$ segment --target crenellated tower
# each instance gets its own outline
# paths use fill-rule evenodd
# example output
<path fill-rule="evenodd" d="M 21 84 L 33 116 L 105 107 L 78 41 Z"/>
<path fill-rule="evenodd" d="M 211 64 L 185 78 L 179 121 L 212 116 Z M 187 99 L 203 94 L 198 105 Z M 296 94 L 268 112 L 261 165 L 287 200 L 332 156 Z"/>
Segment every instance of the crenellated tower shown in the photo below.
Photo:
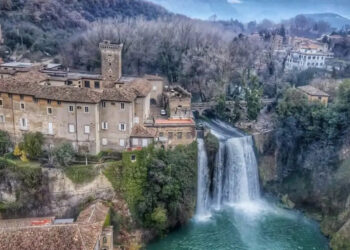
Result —
<path fill-rule="evenodd" d="M 114 44 L 109 41 L 106 41 L 106 40 L 99 44 L 99 46 L 101 53 L 101 68 L 103 80 L 107 82 L 115 82 L 119 80 L 121 78 L 122 74 L 122 52 L 123 44 Z"/>

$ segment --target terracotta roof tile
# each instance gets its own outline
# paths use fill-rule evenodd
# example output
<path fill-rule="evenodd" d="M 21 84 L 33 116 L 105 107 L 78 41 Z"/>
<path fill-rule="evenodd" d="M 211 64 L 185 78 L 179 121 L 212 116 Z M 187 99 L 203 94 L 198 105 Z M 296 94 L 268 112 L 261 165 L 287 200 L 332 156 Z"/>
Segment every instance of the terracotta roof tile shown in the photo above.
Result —
<path fill-rule="evenodd" d="M 6 220 L 6 223 L 0 221 L 1 225 L 11 225 L 10 227 L 6 226 L 0 227 L 0 250 L 25 250 L 51 250 L 55 249 L 64 250 L 93 250 L 103 229 L 103 225 L 108 212 L 109 208 L 99 201 L 81 212 L 76 223 L 68 224 L 54 224 L 38 226 L 29 225 L 31 220 L 37 220 L 41 218 L 24 219 L 21 223 L 19 220 Z M 18 221 L 15 223 L 9 223 L 10 222 Z"/>
<path fill-rule="evenodd" d="M 310 85 L 308 85 L 304 86 L 298 87 L 298 89 L 305 93 L 309 95 L 316 96 L 321 96 L 328 97 L 330 96 L 326 93 Z"/>
<path fill-rule="evenodd" d="M 146 128 L 140 125 L 135 125 L 132 130 L 131 137 L 148 138 L 154 138 L 156 135 L 156 130 L 153 128 Z"/>

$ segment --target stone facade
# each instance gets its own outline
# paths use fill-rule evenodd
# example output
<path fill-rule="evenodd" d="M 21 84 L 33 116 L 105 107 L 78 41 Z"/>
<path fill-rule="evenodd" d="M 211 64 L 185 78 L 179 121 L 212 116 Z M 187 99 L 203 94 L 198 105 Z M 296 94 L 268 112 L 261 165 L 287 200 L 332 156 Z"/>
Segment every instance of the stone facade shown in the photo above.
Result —
<path fill-rule="evenodd" d="M 122 74 L 122 51 L 123 45 L 121 44 L 113 44 L 109 42 L 111 41 L 105 41 L 99 45 L 101 52 L 101 67 L 103 78 L 104 81 L 111 82 L 115 82 L 119 80 L 121 78 Z"/>
<path fill-rule="evenodd" d="M 120 151 L 131 148 L 138 148 L 146 146 L 156 141 L 161 142 L 164 134 L 169 135 L 173 133 L 174 137 L 169 139 L 165 145 L 175 146 L 181 144 L 188 144 L 196 138 L 191 109 L 191 95 L 185 90 L 177 86 L 164 90 L 164 79 L 158 76 L 146 76 L 142 78 L 128 77 L 121 77 L 121 57 L 122 45 L 111 44 L 110 42 L 104 42 L 100 44 L 102 66 L 102 75 L 65 71 L 61 69 L 60 65 L 53 64 L 42 67 L 33 67 L 28 64 L 15 63 L 9 64 L 14 71 L 25 68 L 20 76 L 16 73 L 6 78 L 0 79 L 0 129 L 8 132 L 16 143 L 20 142 L 24 134 L 28 132 L 40 132 L 46 137 L 46 145 L 51 147 L 63 142 L 69 142 L 81 153 L 97 154 L 102 150 L 115 150 Z M 163 122 L 157 122 L 158 118 L 151 116 L 151 104 L 154 100 L 158 108 L 165 108 L 169 110 L 168 117 L 162 117 Z M 137 126 L 153 130 L 148 134 L 132 133 Z M 176 119 L 183 120 L 179 123 Z M 164 103 L 165 107 L 159 105 Z"/>

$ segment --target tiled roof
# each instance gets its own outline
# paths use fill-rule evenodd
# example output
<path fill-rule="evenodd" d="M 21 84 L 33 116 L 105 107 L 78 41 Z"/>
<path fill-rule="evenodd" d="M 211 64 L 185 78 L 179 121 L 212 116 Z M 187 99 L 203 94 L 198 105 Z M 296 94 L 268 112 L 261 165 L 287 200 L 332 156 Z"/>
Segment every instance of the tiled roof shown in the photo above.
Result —
<path fill-rule="evenodd" d="M 131 137 L 148 138 L 154 138 L 156 134 L 156 130 L 152 128 L 146 128 L 140 125 L 135 125 L 132 130 Z"/>
<path fill-rule="evenodd" d="M 328 97 L 330 96 L 326 93 L 310 85 L 308 85 L 304 86 L 298 87 L 298 89 L 305 93 L 309 95 L 316 96 L 321 96 Z"/>
<path fill-rule="evenodd" d="M 134 90 L 130 91 L 130 89 L 124 88 L 117 88 L 105 89 L 101 92 L 90 89 L 67 86 L 44 86 L 39 84 L 47 79 L 47 75 L 36 71 L 30 71 L 30 72 L 13 77 L 0 80 L 0 92 L 5 93 L 29 95 L 39 99 L 45 99 L 69 102 L 90 103 L 97 103 L 103 100 L 109 101 L 132 102 L 137 96 Z"/>
<path fill-rule="evenodd" d="M 101 95 L 101 100 L 110 101 L 131 102 L 136 99 L 136 95 L 134 92 L 127 89 L 123 87 L 120 88 L 114 88 L 104 89 Z"/>
<path fill-rule="evenodd" d="M 150 82 L 145 79 L 140 78 L 136 78 L 135 80 L 125 85 L 124 84 L 125 88 L 132 90 L 137 96 L 138 97 L 146 97 L 150 92 L 152 88 L 152 86 Z"/>
<path fill-rule="evenodd" d="M 98 202 L 91 205 L 80 213 L 78 217 L 76 222 L 79 223 L 94 223 L 103 221 L 103 223 L 105 219 L 107 214 L 108 214 L 109 208 L 106 206 L 101 202 Z"/>
<path fill-rule="evenodd" d="M 57 250 L 93 250 L 102 232 L 104 222 L 108 212 L 110 209 L 100 202 L 97 202 L 81 212 L 76 223 L 68 224 L 62 224 L 54 225 L 54 224 L 38 226 L 31 226 L 27 224 L 30 219 L 24 219 L 23 223 L 17 223 L 17 226 L 8 228 L 4 227 L 0 229 L 0 250 L 24 250 L 22 249 L 31 250 Z"/>

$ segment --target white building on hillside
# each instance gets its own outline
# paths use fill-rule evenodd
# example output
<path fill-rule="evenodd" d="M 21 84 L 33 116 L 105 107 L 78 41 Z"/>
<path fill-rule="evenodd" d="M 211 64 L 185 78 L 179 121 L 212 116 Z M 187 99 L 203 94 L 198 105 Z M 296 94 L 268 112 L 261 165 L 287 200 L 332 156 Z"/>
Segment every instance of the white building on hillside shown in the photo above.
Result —
<path fill-rule="evenodd" d="M 333 57 L 333 53 L 329 52 L 324 46 L 324 45 L 314 43 L 308 44 L 292 50 L 288 54 L 286 62 L 286 70 L 304 70 L 312 68 L 326 69 L 327 65 L 327 60 Z"/>

